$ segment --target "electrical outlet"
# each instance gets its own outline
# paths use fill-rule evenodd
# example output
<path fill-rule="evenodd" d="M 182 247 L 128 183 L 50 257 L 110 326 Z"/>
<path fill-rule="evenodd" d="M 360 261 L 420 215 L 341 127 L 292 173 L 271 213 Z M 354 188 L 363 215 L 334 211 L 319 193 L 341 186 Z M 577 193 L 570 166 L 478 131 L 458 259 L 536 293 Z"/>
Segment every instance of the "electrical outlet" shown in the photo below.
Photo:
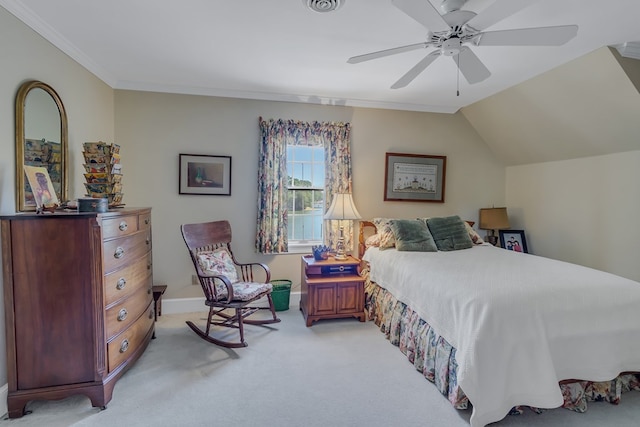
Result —
<path fill-rule="evenodd" d="M 196 275 L 192 275 L 192 285 L 199 285 L 199 283 L 198 276 Z"/>

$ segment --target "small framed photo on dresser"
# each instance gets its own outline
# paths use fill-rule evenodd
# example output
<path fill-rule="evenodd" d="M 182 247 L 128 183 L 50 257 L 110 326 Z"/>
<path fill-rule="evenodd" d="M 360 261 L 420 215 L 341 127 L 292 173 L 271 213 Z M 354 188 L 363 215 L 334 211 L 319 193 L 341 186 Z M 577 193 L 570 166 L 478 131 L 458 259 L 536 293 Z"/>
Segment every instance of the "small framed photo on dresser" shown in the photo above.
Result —
<path fill-rule="evenodd" d="M 528 250 L 524 230 L 499 230 L 500 246 L 505 249 L 513 251 L 518 252 L 528 253 Z"/>

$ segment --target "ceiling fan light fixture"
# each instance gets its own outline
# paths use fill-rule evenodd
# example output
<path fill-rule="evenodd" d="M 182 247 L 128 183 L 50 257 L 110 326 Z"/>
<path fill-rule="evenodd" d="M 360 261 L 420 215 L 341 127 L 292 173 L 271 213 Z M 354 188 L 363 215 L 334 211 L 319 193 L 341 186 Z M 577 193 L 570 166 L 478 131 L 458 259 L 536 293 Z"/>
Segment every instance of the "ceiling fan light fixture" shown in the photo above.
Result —
<path fill-rule="evenodd" d="M 315 12 L 321 13 L 325 13 L 334 11 L 340 8 L 344 4 L 345 0 L 302 0 L 307 7 L 307 8 Z"/>
<path fill-rule="evenodd" d="M 440 6 L 440 8 L 444 13 L 448 13 L 453 11 L 460 10 L 464 4 L 468 1 L 466 0 L 442 0 L 442 2 Z"/>
<path fill-rule="evenodd" d="M 454 56 L 459 54 L 461 49 L 461 44 L 460 39 L 456 37 L 452 37 L 452 38 L 445 40 L 442 44 L 441 50 L 443 55 L 448 56 Z"/>

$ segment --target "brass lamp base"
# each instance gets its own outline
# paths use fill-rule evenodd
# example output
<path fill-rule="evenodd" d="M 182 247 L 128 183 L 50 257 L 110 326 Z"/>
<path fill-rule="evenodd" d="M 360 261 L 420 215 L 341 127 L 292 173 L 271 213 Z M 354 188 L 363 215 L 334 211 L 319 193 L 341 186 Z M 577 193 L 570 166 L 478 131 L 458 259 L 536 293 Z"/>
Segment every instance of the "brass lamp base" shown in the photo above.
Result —
<path fill-rule="evenodd" d="M 340 229 L 340 235 L 337 242 L 336 243 L 336 252 L 333 259 L 343 261 L 348 259 L 348 257 L 345 250 L 344 237 L 344 228 L 341 224 Z"/>
<path fill-rule="evenodd" d="M 348 259 L 348 255 L 345 253 L 339 254 L 341 253 L 336 253 L 333 258 L 336 260 L 343 261 Z"/>

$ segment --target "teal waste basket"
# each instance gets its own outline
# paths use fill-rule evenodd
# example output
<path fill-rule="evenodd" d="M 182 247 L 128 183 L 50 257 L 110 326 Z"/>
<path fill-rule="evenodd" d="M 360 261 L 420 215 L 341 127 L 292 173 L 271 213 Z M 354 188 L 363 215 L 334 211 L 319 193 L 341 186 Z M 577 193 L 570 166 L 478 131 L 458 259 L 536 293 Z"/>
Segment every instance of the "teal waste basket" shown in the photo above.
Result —
<path fill-rule="evenodd" d="M 291 287 L 292 283 L 290 280 L 282 279 L 274 280 L 270 282 L 272 285 L 272 293 L 271 293 L 275 311 L 285 311 L 289 309 L 290 295 Z"/>

